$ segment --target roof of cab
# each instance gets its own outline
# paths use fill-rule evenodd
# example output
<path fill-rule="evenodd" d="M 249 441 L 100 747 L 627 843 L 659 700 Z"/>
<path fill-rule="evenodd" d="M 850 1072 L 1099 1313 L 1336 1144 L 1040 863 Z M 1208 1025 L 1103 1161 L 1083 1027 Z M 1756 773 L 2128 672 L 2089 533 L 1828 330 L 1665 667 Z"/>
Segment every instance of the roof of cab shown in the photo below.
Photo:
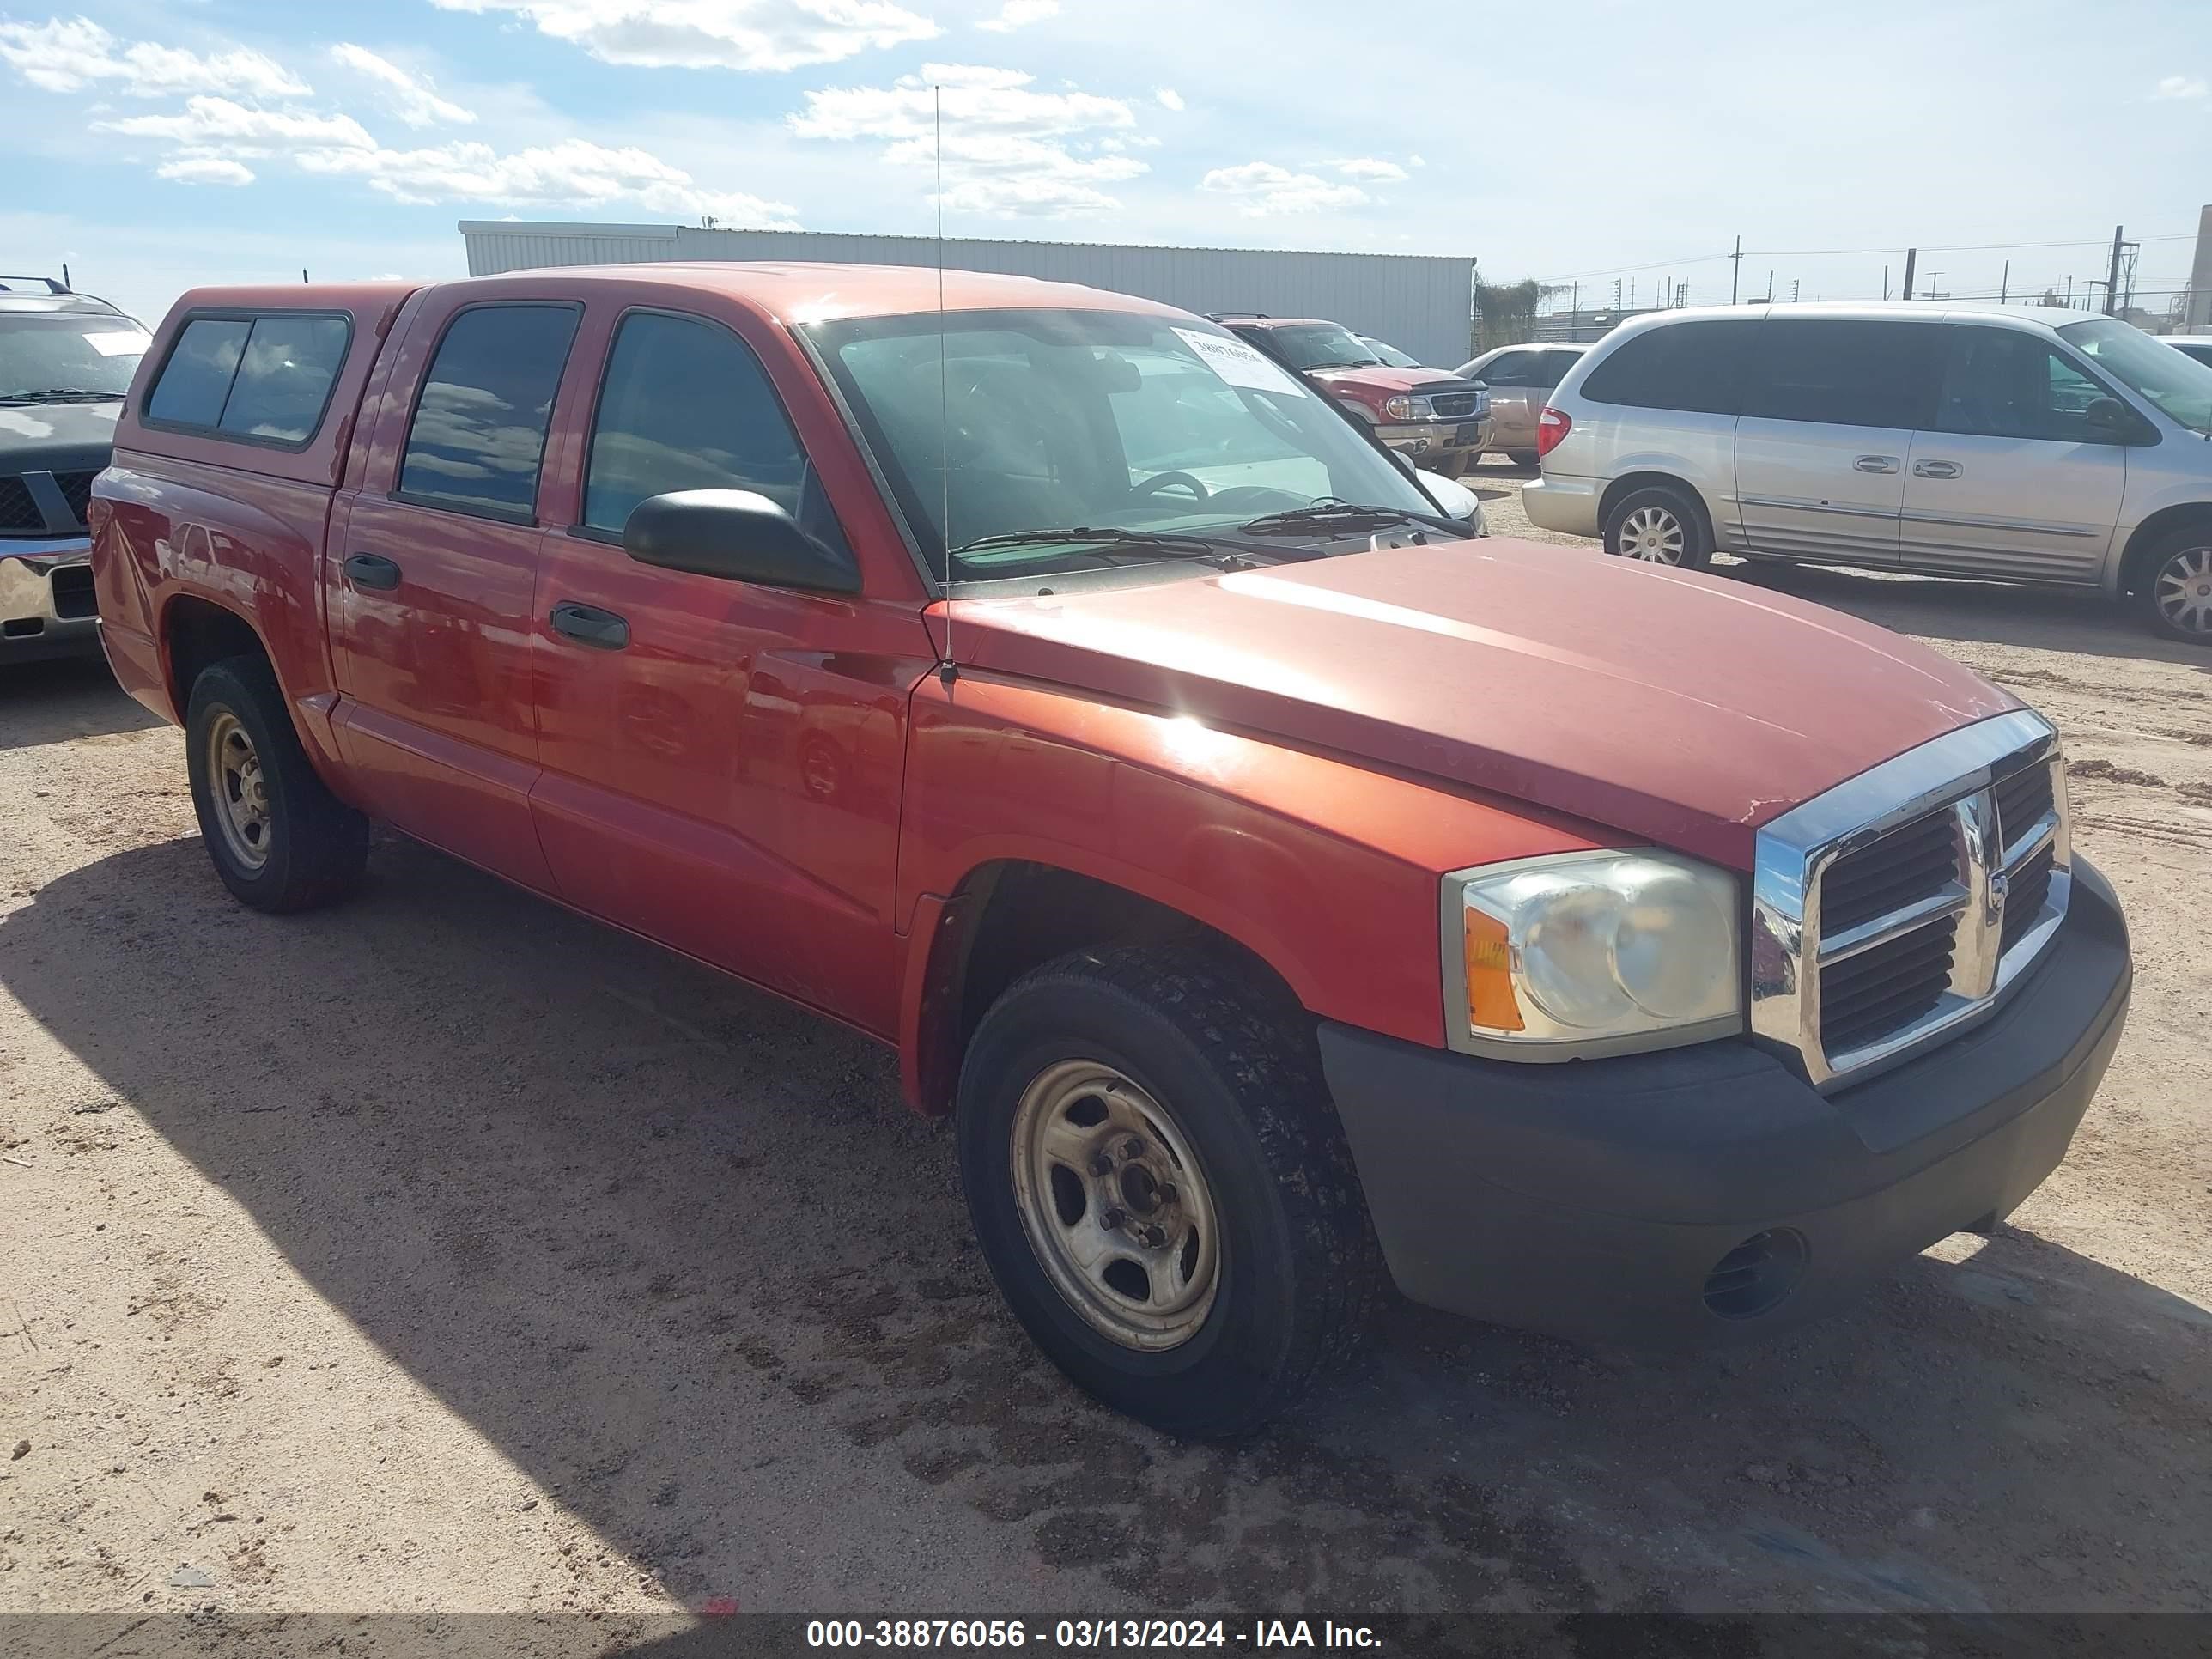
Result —
<path fill-rule="evenodd" d="M 931 267 L 769 262 L 706 261 L 539 268 L 465 280 L 470 284 L 514 286 L 525 283 L 598 287 L 678 287 L 725 295 L 751 306 L 781 323 L 801 324 L 832 319 L 928 313 L 943 307 L 949 311 L 1031 307 L 1105 310 L 1185 315 L 1172 307 L 1131 295 L 1024 276 Z"/>

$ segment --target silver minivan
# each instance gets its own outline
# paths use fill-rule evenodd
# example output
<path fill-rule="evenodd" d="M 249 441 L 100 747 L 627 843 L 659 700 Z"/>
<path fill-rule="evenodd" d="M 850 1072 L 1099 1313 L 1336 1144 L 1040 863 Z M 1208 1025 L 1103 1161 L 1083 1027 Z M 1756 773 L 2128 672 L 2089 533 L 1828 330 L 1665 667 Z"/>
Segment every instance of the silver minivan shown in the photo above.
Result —
<path fill-rule="evenodd" d="M 1537 430 L 1543 475 L 1522 491 L 1528 519 L 1547 529 L 1598 538 L 1621 556 L 1697 568 L 1715 552 L 2080 587 L 2133 600 L 2163 633 L 2212 646 L 2212 369 L 2118 320 L 2063 310 L 1897 302 L 1682 310 L 1626 324 L 1590 349 L 1555 388 Z"/>

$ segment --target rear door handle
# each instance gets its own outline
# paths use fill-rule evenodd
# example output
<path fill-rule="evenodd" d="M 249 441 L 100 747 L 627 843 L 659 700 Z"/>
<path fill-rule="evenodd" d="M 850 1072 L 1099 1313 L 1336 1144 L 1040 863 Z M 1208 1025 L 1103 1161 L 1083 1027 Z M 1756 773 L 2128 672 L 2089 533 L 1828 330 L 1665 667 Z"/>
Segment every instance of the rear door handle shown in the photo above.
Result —
<path fill-rule="evenodd" d="M 556 632 L 576 641 L 599 649 L 618 650 L 625 648 L 630 640 L 628 621 L 616 613 L 574 602 L 563 601 L 554 605 L 549 614 L 549 624 Z"/>
<path fill-rule="evenodd" d="M 348 583 L 356 589 L 392 590 L 399 586 L 402 575 L 400 568 L 391 560 L 370 554 L 356 553 L 345 559 L 343 568 Z"/>
<path fill-rule="evenodd" d="M 1882 474 L 1893 474 L 1899 471 L 1899 464 L 1898 458 L 1885 455 L 1870 454 L 1858 456 L 1853 463 L 1855 469 L 1863 472 Z"/>
<path fill-rule="evenodd" d="M 1944 459 L 1923 459 L 1915 463 L 1912 469 L 1914 476 L 1931 479 L 1948 479 L 1959 477 L 1964 471 L 1960 463 Z"/>

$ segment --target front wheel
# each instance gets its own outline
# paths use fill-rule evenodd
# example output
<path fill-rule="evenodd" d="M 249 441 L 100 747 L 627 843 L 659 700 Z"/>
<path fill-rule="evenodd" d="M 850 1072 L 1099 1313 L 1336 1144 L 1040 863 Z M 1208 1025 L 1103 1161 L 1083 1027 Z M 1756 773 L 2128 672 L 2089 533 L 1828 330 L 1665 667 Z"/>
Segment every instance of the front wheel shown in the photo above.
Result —
<path fill-rule="evenodd" d="M 1170 1434 L 1213 1439 L 1251 1432 L 1290 1404 L 1318 1373 L 1354 1347 L 1380 1284 L 1379 1257 L 1352 1163 L 1301 1014 L 1207 953 L 1180 945 L 1078 952 L 1019 979 L 983 1017 L 963 1067 L 957 1127 L 963 1184 L 977 1236 L 1001 1291 L 1032 1339 L 1073 1381 L 1103 1401 Z"/>
<path fill-rule="evenodd" d="M 1710 561 L 1713 544 L 1702 510 L 1684 491 L 1656 485 L 1632 490 L 1613 505 L 1604 521 L 1603 539 L 1607 551 L 1618 556 L 1684 568 L 1703 568 Z"/>
<path fill-rule="evenodd" d="M 2166 538 L 2147 562 L 2142 595 L 2152 626 L 2166 635 L 2194 645 L 2212 646 L 2212 529 L 2200 528 L 2179 532 Z"/>

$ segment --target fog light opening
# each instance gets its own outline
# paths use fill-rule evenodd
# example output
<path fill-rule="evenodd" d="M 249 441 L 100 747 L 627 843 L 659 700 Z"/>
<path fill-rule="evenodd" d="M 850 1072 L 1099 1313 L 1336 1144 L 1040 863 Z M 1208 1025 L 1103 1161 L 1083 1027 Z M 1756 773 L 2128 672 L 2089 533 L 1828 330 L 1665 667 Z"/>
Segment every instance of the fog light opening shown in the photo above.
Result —
<path fill-rule="evenodd" d="M 1809 1260 L 1809 1248 L 1803 1236 L 1791 1228 L 1764 1231 L 1747 1237 L 1721 1257 L 1705 1279 L 1703 1298 L 1709 1310 L 1720 1317 L 1734 1320 L 1753 1319 L 1771 1312 L 1785 1300 L 1802 1279 Z"/>

